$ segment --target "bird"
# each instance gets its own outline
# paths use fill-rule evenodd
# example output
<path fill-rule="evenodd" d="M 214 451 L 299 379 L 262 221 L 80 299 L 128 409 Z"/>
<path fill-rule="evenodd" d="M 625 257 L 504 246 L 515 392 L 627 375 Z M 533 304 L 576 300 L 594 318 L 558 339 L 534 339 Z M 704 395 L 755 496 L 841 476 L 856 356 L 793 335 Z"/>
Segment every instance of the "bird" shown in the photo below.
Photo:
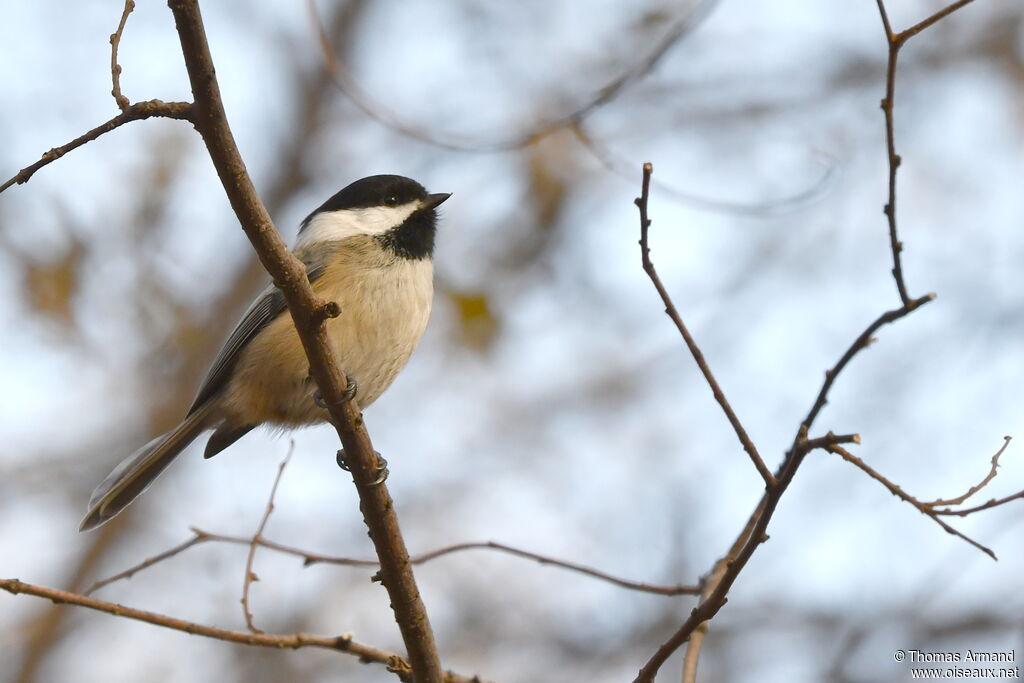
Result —
<path fill-rule="evenodd" d="M 386 390 L 407 362 L 427 326 L 433 298 L 433 260 L 438 206 L 450 197 L 450 193 L 429 193 L 419 182 L 399 175 L 373 175 L 353 182 L 329 198 L 302 221 L 293 253 L 304 263 L 311 286 L 320 299 L 337 303 L 341 314 L 326 321 L 328 340 L 350 383 L 349 388 L 360 411 L 368 407 Z M 260 425 L 289 429 L 326 422 L 330 417 L 310 375 L 308 363 L 282 293 L 271 284 L 252 302 L 213 361 L 188 412 L 178 426 L 147 443 L 117 465 L 92 493 L 80 532 L 96 528 L 122 512 L 194 439 L 212 429 L 203 457 L 211 458 Z"/>

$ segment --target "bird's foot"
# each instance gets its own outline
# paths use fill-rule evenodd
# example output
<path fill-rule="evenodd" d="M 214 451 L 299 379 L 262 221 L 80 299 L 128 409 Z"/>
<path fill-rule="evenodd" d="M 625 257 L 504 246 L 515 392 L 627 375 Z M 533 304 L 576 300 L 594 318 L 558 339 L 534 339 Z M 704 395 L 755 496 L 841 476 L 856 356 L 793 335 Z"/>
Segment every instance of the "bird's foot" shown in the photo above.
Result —
<path fill-rule="evenodd" d="M 325 401 L 319 389 L 316 390 L 313 395 L 313 400 L 316 405 L 325 410 L 332 406 L 340 406 L 353 399 L 356 395 L 358 389 L 358 385 L 355 379 L 350 375 L 346 374 L 347 386 L 340 400 L 335 403 L 330 403 Z"/>
<path fill-rule="evenodd" d="M 375 486 L 382 484 L 388 478 L 389 470 L 387 460 L 381 456 L 379 452 L 374 451 L 377 460 L 376 467 L 377 477 L 368 485 Z M 346 460 L 345 451 L 341 449 L 337 451 L 337 463 L 340 468 L 349 473 L 351 470 Z"/>

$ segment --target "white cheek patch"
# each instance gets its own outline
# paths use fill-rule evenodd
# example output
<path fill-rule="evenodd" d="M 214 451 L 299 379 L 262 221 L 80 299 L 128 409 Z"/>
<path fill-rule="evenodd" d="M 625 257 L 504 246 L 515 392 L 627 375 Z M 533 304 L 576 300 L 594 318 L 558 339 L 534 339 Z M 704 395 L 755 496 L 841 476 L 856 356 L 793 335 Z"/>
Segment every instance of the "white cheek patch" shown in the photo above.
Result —
<path fill-rule="evenodd" d="M 326 241 L 335 241 L 358 235 L 380 235 L 401 224 L 420 206 L 419 200 L 393 207 L 387 206 L 348 209 L 321 213 L 314 216 L 298 238 L 296 248 L 307 244 Z"/>

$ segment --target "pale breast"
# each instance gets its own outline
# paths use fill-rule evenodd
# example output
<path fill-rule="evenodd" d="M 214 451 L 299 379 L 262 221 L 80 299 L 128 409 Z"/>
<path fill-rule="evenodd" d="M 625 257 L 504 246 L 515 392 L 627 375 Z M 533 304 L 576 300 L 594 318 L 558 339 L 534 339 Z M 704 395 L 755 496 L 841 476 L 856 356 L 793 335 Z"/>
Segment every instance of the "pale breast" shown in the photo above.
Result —
<path fill-rule="evenodd" d="M 356 380 L 358 389 L 355 399 L 362 410 L 368 407 L 385 391 L 410 357 L 426 327 L 432 303 L 432 265 L 430 260 L 395 259 L 386 263 L 352 259 L 332 259 L 332 263 L 314 284 L 314 290 L 323 298 L 338 302 L 342 315 L 327 322 L 328 335 L 342 369 Z M 244 423 L 267 422 L 282 426 L 296 426 L 327 421 L 326 412 L 313 403 L 314 383 L 308 378 L 308 364 L 288 312 L 273 321 L 244 349 L 225 393 L 225 411 Z"/>

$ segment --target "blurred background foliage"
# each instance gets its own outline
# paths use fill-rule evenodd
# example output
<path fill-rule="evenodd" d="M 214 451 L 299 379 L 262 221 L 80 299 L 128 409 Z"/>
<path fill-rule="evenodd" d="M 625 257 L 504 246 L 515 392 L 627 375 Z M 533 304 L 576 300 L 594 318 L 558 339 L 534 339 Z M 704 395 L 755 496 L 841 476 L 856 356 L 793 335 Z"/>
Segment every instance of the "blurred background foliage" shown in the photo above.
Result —
<path fill-rule="evenodd" d="M 636 208 L 641 162 L 653 161 L 653 259 L 740 417 L 774 467 L 832 363 L 871 319 L 897 305 L 883 214 L 886 166 L 881 112 L 886 49 L 875 3 L 686 2 L 319 2 L 319 15 L 345 77 L 344 92 L 328 73 L 305 5 L 233 0 L 203 6 L 229 117 L 256 184 L 286 239 L 310 209 L 354 178 L 381 172 L 412 175 L 433 191 L 451 191 L 438 238 L 436 312 L 420 349 L 397 383 L 366 415 L 376 447 L 392 462 L 390 484 L 413 553 L 461 541 L 492 539 L 648 582 L 692 583 L 726 550 L 756 502 L 761 485 L 640 268 Z M 0 575 L 76 590 L 189 537 L 189 527 L 241 535 L 254 532 L 279 461 L 296 444 L 266 536 L 332 555 L 372 556 L 350 482 L 334 465 L 335 436 L 321 427 L 283 437 L 256 432 L 208 463 L 192 450 L 122 517 L 88 536 L 75 532 L 90 490 L 126 452 L 177 422 L 218 346 L 265 279 L 227 204 L 197 135 L 181 122 L 154 120 L 125 126 L 46 168 L 0 198 Z M 901 54 L 896 107 L 900 222 L 910 294 L 939 293 L 938 301 L 892 327 L 844 373 L 818 426 L 863 435 L 857 454 L 921 499 L 957 495 L 982 478 L 1005 433 L 1021 437 L 1024 258 L 1024 10 L 1019 3 L 976 2 L 914 39 Z M 892 650 L 1024 650 L 1020 507 L 1007 507 L 955 523 L 1001 556 L 994 564 L 834 457 L 815 453 L 783 500 L 766 544 L 741 576 L 703 647 L 703 681 L 906 681 Z M 624 681 L 689 613 L 694 599 L 648 596 L 499 554 L 467 551 L 426 564 L 417 572 L 447 668 L 500 681 Z M 331 653 L 256 651 L 6 594 L 0 597 L 0 681 L 381 681 L 391 675 Z M 0 110 L 0 159 L 5 177 L 112 115 L 108 37 L 117 24 L 119 5 L 9 2 L 0 27 L 5 104 Z M 384 593 L 365 570 L 313 566 L 262 550 L 251 600 L 257 624 L 267 631 L 353 632 L 363 642 L 401 650 Z M 206 544 L 97 594 L 102 598 L 228 628 L 240 628 L 245 548 Z M 124 93 L 131 99 L 190 99 L 172 20 L 162 3 L 139 3 L 120 46 Z M 1024 486 L 1024 457 L 1014 441 L 987 496 L 1006 495 Z M 944 4 L 917 0 L 889 8 L 896 28 L 907 27 Z"/>

